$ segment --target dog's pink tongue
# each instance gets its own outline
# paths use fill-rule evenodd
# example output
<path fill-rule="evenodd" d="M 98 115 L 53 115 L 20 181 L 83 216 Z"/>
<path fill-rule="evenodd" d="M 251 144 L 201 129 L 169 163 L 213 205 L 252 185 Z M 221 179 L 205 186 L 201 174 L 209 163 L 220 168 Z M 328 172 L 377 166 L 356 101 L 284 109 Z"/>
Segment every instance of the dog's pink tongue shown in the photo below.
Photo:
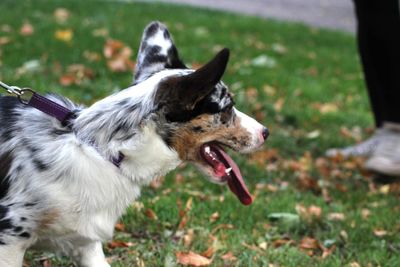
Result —
<path fill-rule="evenodd" d="M 217 145 L 212 145 L 212 150 L 216 151 L 217 153 L 222 159 L 225 163 L 227 168 L 232 168 L 228 176 L 229 176 L 228 180 L 227 181 L 230 189 L 238 198 L 241 202 L 242 204 L 246 205 L 250 205 L 253 201 L 253 199 L 246 186 L 244 182 L 243 178 L 237 165 L 236 164 L 228 154 L 221 148 Z"/>

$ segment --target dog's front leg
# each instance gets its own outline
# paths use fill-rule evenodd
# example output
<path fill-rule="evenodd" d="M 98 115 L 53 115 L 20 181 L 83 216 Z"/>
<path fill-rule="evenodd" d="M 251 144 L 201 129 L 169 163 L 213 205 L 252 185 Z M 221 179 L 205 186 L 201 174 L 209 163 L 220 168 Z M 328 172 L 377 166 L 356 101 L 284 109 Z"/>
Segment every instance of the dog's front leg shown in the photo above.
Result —
<path fill-rule="evenodd" d="M 100 241 L 95 241 L 90 243 L 89 243 L 84 246 L 76 247 L 75 248 L 72 256 L 79 265 L 79 266 L 84 267 L 110 267 L 110 266 L 106 260 L 103 252 L 102 245 Z"/>
<path fill-rule="evenodd" d="M 1 244 L 0 247 L 0 266 L 15 267 L 21 267 L 23 264 L 23 259 L 25 252 L 27 245 L 24 243 L 17 242 L 19 243 Z"/>

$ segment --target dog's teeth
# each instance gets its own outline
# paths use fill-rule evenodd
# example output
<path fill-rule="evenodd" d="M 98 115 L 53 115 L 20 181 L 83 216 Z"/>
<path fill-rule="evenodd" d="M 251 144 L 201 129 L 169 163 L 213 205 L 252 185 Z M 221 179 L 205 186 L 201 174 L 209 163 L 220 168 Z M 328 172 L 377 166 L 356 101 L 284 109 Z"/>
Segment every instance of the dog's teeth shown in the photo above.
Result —
<path fill-rule="evenodd" d="M 224 171 L 228 174 L 231 172 L 232 168 L 231 167 L 227 169 Z"/>

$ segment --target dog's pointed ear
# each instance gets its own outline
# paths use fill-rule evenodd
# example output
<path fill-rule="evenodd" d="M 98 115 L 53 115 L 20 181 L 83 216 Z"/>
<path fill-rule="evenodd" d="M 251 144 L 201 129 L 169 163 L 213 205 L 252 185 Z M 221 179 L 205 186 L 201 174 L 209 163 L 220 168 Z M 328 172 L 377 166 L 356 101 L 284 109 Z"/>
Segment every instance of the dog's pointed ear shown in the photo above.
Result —
<path fill-rule="evenodd" d="M 164 69 L 185 69 L 187 68 L 180 59 L 176 48 L 166 26 L 159 22 L 156 21 L 149 24 L 145 29 L 142 38 L 137 58 L 137 61 L 134 78 L 136 83 L 143 81 L 153 74 Z"/>
<path fill-rule="evenodd" d="M 167 105 L 179 106 L 179 110 L 192 110 L 198 102 L 208 95 L 214 90 L 215 86 L 221 79 L 225 71 L 229 58 L 229 49 L 224 48 L 210 61 L 204 66 L 190 74 L 182 76 L 172 77 L 165 81 L 162 87 L 166 86 L 166 88 L 160 88 L 156 97 L 157 102 L 163 102 Z"/>

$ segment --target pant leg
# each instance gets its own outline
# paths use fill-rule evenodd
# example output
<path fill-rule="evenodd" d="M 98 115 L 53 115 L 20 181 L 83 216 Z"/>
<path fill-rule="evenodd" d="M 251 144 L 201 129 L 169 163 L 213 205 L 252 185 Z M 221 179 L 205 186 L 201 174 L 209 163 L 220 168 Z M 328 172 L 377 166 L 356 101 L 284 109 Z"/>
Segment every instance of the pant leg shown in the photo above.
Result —
<path fill-rule="evenodd" d="M 399 4 L 399 0 L 385 0 L 381 1 L 373 0 L 354 0 L 358 25 L 357 28 L 357 37 L 359 50 L 369 96 L 377 127 L 380 127 L 384 121 L 400 123 L 400 25 Z"/>

